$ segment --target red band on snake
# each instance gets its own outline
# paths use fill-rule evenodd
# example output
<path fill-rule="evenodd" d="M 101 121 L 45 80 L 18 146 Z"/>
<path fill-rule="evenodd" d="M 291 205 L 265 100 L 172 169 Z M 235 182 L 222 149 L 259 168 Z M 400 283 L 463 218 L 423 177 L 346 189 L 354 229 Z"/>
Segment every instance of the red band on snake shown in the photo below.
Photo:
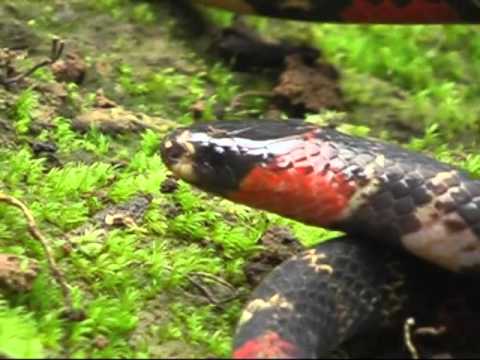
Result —
<path fill-rule="evenodd" d="M 287 261 L 272 272 L 254 292 L 241 317 L 235 338 L 235 357 L 314 357 L 324 355 L 369 324 L 389 322 L 400 312 L 411 309 L 402 301 L 414 294 L 418 301 L 426 282 L 432 286 L 427 290 L 433 292 L 438 281 L 439 294 L 445 285 L 442 278 L 425 275 L 432 271 L 451 271 L 455 273 L 477 273 L 480 268 L 480 183 L 461 170 L 421 154 L 412 152 L 398 146 L 370 139 L 356 137 L 296 120 L 274 121 L 259 120 L 255 121 L 221 121 L 197 125 L 171 132 L 161 146 L 162 160 L 180 178 L 207 192 L 256 208 L 266 210 L 310 224 L 347 232 L 350 236 L 318 245 Z M 430 293 L 426 299 L 439 297 Z"/>
<path fill-rule="evenodd" d="M 382 331 L 388 325 L 417 313 L 422 314 L 448 297 L 465 278 L 457 279 L 454 273 L 478 273 L 480 266 L 480 183 L 460 170 L 425 156 L 373 140 L 360 139 L 295 121 L 274 122 L 273 121 L 218 122 L 175 131 L 166 138 L 161 147 L 163 161 L 178 177 L 208 192 L 243 204 L 277 213 L 306 223 L 345 231 L 348 235 L 316 246 L 288 260 L 273 270 L 253 292 L 241 315 L 233 341 L 233 357 L 238 358 L 316 358 L 326 356 L 339 345 L 361 333 L 375 329 Z M 473 0 L 198 0 L 197 2 L 247 14 L 308 21 L 371 24 L 429 24 L 480 23 L 480 2 Z M 477 289 L 477 282 L 468 283 L 463 289 Z"/>

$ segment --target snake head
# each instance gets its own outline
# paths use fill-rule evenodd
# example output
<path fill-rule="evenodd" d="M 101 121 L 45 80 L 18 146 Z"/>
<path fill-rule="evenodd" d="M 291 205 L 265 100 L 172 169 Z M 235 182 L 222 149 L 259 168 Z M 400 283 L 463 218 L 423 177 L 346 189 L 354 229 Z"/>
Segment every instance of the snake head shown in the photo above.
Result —
<path fill-rule="evenodd" d="M 174 131 L 166 137 L 161 147 L 162 160 L 175 175 L 200 189 L 244 205 L 272 212 L 311 224 L 326 225 L 338 218 L 346 207 L 349 199 L 355 190 L 355 185 L 348 176 L 336 169 L 334 165 L 345 167 L 338 157 L 338 150 L 331 140 L 329 130 L 298 120 L 269 121 L 265 120 L 220 121 L 196 125 Z"/>
<path fill-rule="evenodd" d="M 236 146 L 233 138 L 226 132 L 212 126 L 204 125 L 196 125 L 191 127 L 178 129 L 168 135 L 161 145 L 160 152 L 164 163 L 177 177 L 203 190 L 214 193 L 223 194 L 238 187 L 238 182 L 253 164 L 251 156 L 239 153 L 240 149 Z"/>
<path fill-rule="evenodd" d="M 307 127 L 303 122 L 293 121 L 218 121 L 205 124 L 199 124 L 175 130 L 166 137 L 161 145 L 160 150 L 163 162 L 179 178 L 209 192 L 224 195 L 238 190 L 242 181 L 254 167 L 266 166 L 281 152 L 285 152 L 293 145 L 292 141 L 298 143 L 298 138 L 292 139 L 292 135 L 304 133 Z"/>

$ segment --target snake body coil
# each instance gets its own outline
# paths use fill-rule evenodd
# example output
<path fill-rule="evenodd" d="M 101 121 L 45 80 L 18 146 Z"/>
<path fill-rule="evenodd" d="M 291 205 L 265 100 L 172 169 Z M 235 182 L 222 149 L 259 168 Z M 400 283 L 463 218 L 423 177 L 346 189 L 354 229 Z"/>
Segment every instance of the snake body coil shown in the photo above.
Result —
<path fill-rule="evenodd" d="M 253 295 L 243 314 L 236 339 L 235 355 L 239 357 L 318 356 L 325 353 L 369 324 L 390 318 L 396 308 L 399 313 L 408 309 L 407 302 L 397 301 L 395 305 L 385 300 L 412 293 L 405 288 L 418 288 L 425 270 L 419 268 L 429 266 L 459 273 L 476 273 L 480 263 L 480 182 L 471 178 L 462 171 L 428 157 L 391 144 L 350 136 L 329 128 L 325 128 L 295 120 L 281 121 L 221 121 L 174 131 L 164 140 L 161 151 L 163 160 L 176 175 L 201 189 L 239 203 L 266 210 L 313 225 L 344 231 L 350 236 L 312 248 L 283 264 L 266 279 Z M 398 256 L 403 253 L 403 263 L 393 271 L 391 257 Z M 411 269 L 412 258 L 425 260 L 430 265 L 415 265 L 413 275 Z M 395 282 L 403 285 L 392 290 Z"/>
<path fill-rule="evenodd" d="M 197 2 L 234 11 L 240 13 L 308 21 L 346 23 L 364 23 L 368 24 L 379 23 L 402 24 L 423 24 L 476 23 L 480 22 L 480 5 L 478 1 L 472 0 L 334 0 L 231 0 L 194 0 Z"/>
<path fill-rule="evenodd" d="M 345 231 L 347 235 L 306 250 L 275 268 L 253 292 L 241 316 L 234 339 L 233 354 L 234 358 L 312 358 L 326 356 L 340 344 L 373 329 L 381 330 L 411 315 L 421 316 L 425 311 L 457 291 L 456 286 L 466 281 L 473 290 L 478 282 L 456 274 L 477 274 L 480 268 L 480 183 L 462 171 L 428 157 L 377 141 L 349 136 L 327 128 L 321 128 L 298 121 L 258 121 L 217 122 L 180 129 L 167 136 L 161 147 L 163 162 L 180 178 L 206 191 L 243 204 L 277 213 L 306 223 Z M 337 23 L 430 24 L 480 23 L 480 3 L 474 0 L 199 0 L 197 2 L 242 13 L 289 19 Z M 474 292 L 472 303 L 479 304 L 480 295 Z"/>

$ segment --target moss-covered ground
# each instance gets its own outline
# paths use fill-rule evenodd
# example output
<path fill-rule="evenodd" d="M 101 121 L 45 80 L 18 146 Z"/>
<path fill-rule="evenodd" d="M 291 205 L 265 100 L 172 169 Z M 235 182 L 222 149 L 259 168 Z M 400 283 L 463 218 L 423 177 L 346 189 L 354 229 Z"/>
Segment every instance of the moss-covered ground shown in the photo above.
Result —
<path fill-rule="evenodd" d="M 6 203 L 0 203 L 0 252 L 38 261 L 37 275 L 26 288 L 5 287 L 0 294 L 0 354 L 12 357 L 229 357 L 231 337 L 240 311 L 251 288 L 245 280 L 244 264 L 261 250 L 257 240 L 273 225 L 287 226 L 307 246 L 337 235 L 208 196 L 180 182 L 175 192 L 161 191 L 168 174 L 158 154 L 158 144 L 169 129 L 194 122 L 193 106 L 203 104 L 199 122 L 214 120 L 219 109 L 231 118 L 260 117 L 266 110 L 266 99 L 253 97 L 234 108 L 229 106 L 236 95 L 253 90 L 271 88 L 271 78 L 237 73 L 207 52 L 208 35 L 197 33 L 191 19 L 168 3 L 118 0 L 22 0 L 0 3 L 0 48 L 29 48 L 28 55 L 15 61 L 17 71 L 27 69 L 48 55 L 52 35 L 65 40 L 67 50 L 81 55 L 87 72 L 82 82 L 60 81 L 48 66 L 38 69 L 26 82 L 12 88 L 0 87 L 0 192 L 20 199 L 31 211 L 39 228 L 48 241 L 70 288 L 74 306 L 84 314 L 76 319 L 65 317 L 63 294 L 51 273 L 42 245 L 29 233 L 23 213 Z M 322 50 L 325 58 L 339 69 L 347 106 L 345 114 L 309 114 L 313 117 L 343 116 L 345 131 L 378 137 L 420 151 L 480 175 L 479 137 L 480 125 L 480 39 L 478 26 L 346 26 L 304 23 L 249 17 L 247 23 L 266 36 L 306 42 Z M 99 89 L 116 104 L 120 115 L 114 119 L 124 131 L 99 126 L 81 127 L 79 123 L 96 109 Z M 230 13 L 204 9 L 199 13 L 207 23 L 228 24 L 233 19 Z M 120 219 L 115 227 L 104 214 L 109 210 Z M 4 283 L 13 274 L 0 270 Z"/>

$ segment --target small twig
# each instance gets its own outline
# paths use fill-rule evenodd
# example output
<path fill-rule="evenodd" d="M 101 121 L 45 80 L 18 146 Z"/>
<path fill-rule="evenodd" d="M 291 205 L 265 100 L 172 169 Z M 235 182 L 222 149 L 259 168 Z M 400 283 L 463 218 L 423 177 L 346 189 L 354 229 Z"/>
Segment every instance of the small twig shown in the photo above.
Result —
<path fill-rule="evenodd" d="M 24 204 L 19 200 L 13 197 L 0 192 L 0 202 L 4 202 L 16 207 L 22 211 L 28 223 L 28 229 L 31 235 L 40 242 L 45 252 L 50 269 L 54 278 L 60 286 L 62 290 L 66 309 L 69 314 L 73 314 L 73 303 L 70 289 L 62 273 L 56 263 L 51 249 L 47 241 L 38 228 L 32 214 L 25 204 Z"/>
<path fill-rule="evenodd" d="M 238 294 L 234 286 L 229 283 L 225 280 L 218 277 L 212 274 L 204 272 L 192 272 L 186 275 L 186 277 L 190 283 L 203 293 L 203 294 L 208 300 L 212 304 L 219 306 L 223 304 L 231 301 L 238 297 Z M 201 277 L 209 279 L 214 281 L 230 289 L 234 294 L 223 299 L 217 299 L 210 289 L 199 282 L 195 277 Z M 165 266 L 167 271 L 173 272 L 173 268 L 169 266 Z"/>
<path fill-rule="evenodd" d="M 239 298 L 241 294 L 242 293 L 234 293 L 236 294 L 232 294 L 232 295 L 219 300 L 217 305 L 219 306 L 232 301 Z"/>
<path fill-rule="evenodd" d="M 51 53 L 49 58 L 35 65 L 31 68 L 23 73 L 19 74 L 16 76 L 8 78 L 8 77 L 4 79 L 0 79 L 0 83 L 5 86 L 8 86 L 12 84 L 20 81 L 29 76 L 37 70 L 42 67 L 44 67 L 52 64 L 59 60 L 64 50 L 65 45 L 64 41 L 58 38 L 54 38 L 52 41 Z M 9 62 L 7 68 L 10 64 Z"/>
<path fill-rule="evenodd" d="M 419 354 L 412 340 L 412 327 L 415 326 L 415 322 L 414 318 L 410 317 L 405 321 L 404 326 L 404 341 L 412 359 L 419 359 Z"/>
<path fill-rule="evenodd" d="M 441 326 L 437 327 L 421 327 L 415 330 L 415 334 L 423 336 L 424 335 L 435 336 L 439 336 L 444 334 L 447 332 L 447 328 L 444 326 Z"/>
<path fill-rule="evenodd" d="M 251 90 L 253 91 L 246 91 L 237 95 L 231 100 L 230 104 L 230 108 L 234 108 L 238 107 L 241 103 L 241 100 L 246 97 L 251 96 L 274 97 L 272 93 L 267 91 L 257 91 Z"/>
<path fill-rule="evenodd" d="M 228 288 L 233 291 L 236 291 L 235 287 L 229 283 L 225 280 L 210 273 L 202 272 L 193 272 L 190 274 L 195 275 L 201 277 L 207 278 L 213 280 L 222 285 Z"/>
<path fill-rule="evenodd" d="M 154 124 L 146 123 L 142 121 L 133 119 L 131 123 L 142 129 L 149 129 L 154 131 L 163 132 L 170 129 L 174 128 L 177 124 L 169 120 L 163 119 L 161 119 L 164 124 L 159 126 Z"/>
<path fill-rule="evenodd" d="M 211 292 L 206 286 L 204 286 L 193 277 L 187 274 L 187 278 L 190 282 L 193 285 L 202 292 L 205 296 L 212 304 L 217 305 L 219 304 L 219 301 Z"/>

